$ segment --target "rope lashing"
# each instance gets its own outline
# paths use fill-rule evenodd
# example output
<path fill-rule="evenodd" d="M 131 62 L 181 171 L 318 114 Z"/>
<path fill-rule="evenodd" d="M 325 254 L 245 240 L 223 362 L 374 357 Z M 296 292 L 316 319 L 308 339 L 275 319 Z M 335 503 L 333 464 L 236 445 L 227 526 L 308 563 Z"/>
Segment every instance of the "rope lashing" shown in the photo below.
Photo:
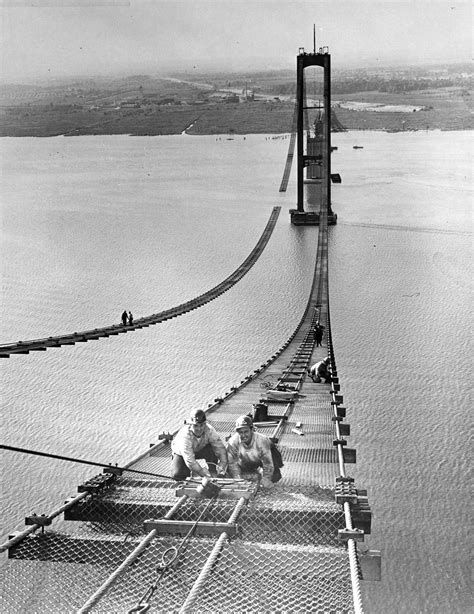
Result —
<path fill-rule="evenodd" d="M 0 449 L 16 452 L 61 460 L 105 468 L 111 468 L 123 471 L 141 474 L 151 476 L 168 480 L 172 480 L 168 474 L 168 476 L 150 472 L 122 467 L 108 463 L 102 463 L 58 455 L 27 449 L 0 444 Z"/>

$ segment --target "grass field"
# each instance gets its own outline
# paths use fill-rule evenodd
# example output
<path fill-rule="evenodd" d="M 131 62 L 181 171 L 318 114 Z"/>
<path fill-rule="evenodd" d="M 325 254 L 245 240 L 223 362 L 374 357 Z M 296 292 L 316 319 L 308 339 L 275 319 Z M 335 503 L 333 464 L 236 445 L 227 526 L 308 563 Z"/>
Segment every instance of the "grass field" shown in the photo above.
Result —
<path fill-rule="evenodd" d="M 0 108 L 0 136 L 34 136 L 41 137 L 61 135 L 122 134 L 145 135 L 178 134 L 186 130 L 190 134 L 226 134 L 232 132 L 239 134 L 262 133 L 276 134 L 290 132 L 294 109 L 294 102 L 276 102 L 271 99 L 240 103 L 210 102 L 199 101 L 199 94 L 195 87 L 179 88 L 182 93 L 190 92 L 190 102 L 177 101 L 173 104 L 160 105 L 143 98 L 143 93 L 136 88 L 127 91 L 128 98 L 135 101 L 140 94 L 143 100 L 134 107 L 116 107 L 108 101 L 109 96 L 96 96 L 93 104 L 88 103 L 78 104 L 55 99 L 9 104 L 4 100 Z M 347 95 L 338 95 L 333 102 L 338 119 L 348 130 L 460 130 L 473 129 L 473 96 L 471 91 L 460 88 L 445 88 L 411 92 L 407 94 L 393 94 L 378 92 L 363 92 Z M 376 112 L 368 110 L 352 110 L 338 107 L 336 103 L 345 101 L 418 106 L 425 109 L 414 112 Z"/>

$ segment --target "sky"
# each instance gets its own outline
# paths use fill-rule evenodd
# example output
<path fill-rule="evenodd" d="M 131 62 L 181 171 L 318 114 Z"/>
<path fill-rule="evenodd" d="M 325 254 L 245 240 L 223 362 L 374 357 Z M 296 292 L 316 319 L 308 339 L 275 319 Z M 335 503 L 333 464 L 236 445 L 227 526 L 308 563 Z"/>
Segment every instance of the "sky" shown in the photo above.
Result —
<path fill-rule="evenodd" d="M 0 0 L 1 39 L 0 46 L 0 78 L 4 81 L 19 83 L 36 78 L 97 75 L 168 74 L 174 70 L 202 70 L 245 71 L 294 68 L 298 48 L 313 51 L 313 23 L 316 27 L 316 47 L 328 46 L 334 69 L 404 64 L 464 62 L 472 60 L 472 4 L 470 0 L 329 0 Z"/>

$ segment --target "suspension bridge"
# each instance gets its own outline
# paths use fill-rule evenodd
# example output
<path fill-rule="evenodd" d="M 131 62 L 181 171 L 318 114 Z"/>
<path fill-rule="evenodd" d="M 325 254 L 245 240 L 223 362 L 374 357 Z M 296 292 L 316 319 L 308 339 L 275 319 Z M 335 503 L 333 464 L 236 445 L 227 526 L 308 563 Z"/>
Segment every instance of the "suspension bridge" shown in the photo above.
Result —
<path fill-rule="evenodd" d="M 219 478 L 213 495 L 203 494 L 202 484 L 191 478 L 179 483 L 170 479 L 170 441 L 175 434 L 164 431 L 157 441 L 122 468 L 81 459 L 66 459 L 102 467 L 103 471 L 86 479 L 66 502 L 54 510 L 25 518 L 26 529 L 12 533 L 0 547 L 9 557 L 2 575 L 4 612 L 235 612 L 363 612 L 361 581 L 380 579 L 380 553 L 363 547 L 364 537 L 371 533 L 371 512 L 366 491 L 355 484 L 347 467 L 356 462 L 356 450 L 347 445 L 350 432 L 333 345 L 329 304 L 328 255 L 328 227 L 338 219 L 331 206 L 331 156 L 330 57 L 326 47 L 309 53 L 301 49 L 297 57 L 297 94 L 292 138 L 280 190 L 286 190 L 295 147 L 297 143 L 298 181 L 297 208 L 289 212 L 294 225 L 318 224 L 318 243 L 312 286 L 298 326 L 288 340 L 250 374 L 207 406 L 207 417 L 223 439 L 232 433 L 236 417 L 256 407 L 264 411 L 255 422 L 255 428 L 278 445 L 283 459 L 282 478 L 271 490 L 260 489 L 260 482 Z M 1 345 L 0 352 L 3 357 L 125 333 L 181 315 L 216 298 L 244 276 L 268 243 L 280 209 L 275 208 L 257 245 L 243 264 L 216 288 L 178 307 L 138 320 L 131 326 L 118 325 L 55 337 Z M 306 118 L 304 69 L 309 66 L 324 68 L 324 104 L 317 107 L 312 129 Z M 326 383 L 315 383 L 308 375 L 308 368 L 328 355 L 330 375 Z M 321 346 L 315 338 L 315 324 L 323 324 L 326 332 Z M 8 453 L 49 453 L 2 446 Z"/>

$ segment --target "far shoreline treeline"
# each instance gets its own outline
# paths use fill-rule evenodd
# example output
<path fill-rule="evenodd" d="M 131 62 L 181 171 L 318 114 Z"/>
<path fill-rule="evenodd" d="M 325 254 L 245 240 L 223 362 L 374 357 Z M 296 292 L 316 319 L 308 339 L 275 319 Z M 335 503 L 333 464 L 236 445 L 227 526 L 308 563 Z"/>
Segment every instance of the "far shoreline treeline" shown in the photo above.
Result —
<path fill-rule="evenodd" d="M 291 71 L 262 72 L 250 76 L 231 74 L 200 75 L 171 77 L 151 77 L 144 75 L 122 78 L 100 78 L 66 79 L 46 84 L 4 86 L 0 98 L 0 136 L 21 137 L 32 136 L 36 137 L 90 135 L 167 135 L 184 133 L 202 135 L 249 134 L 278 134 L 291 132 L 294 108 L 294 83 Z M 349 130 L 415 131 L 420 130 L 473 130 L 472 95 L 473 76 L 464 65 L 448 67 L 385 70 L 376 74 L 358 71 L 340 74 L 332 84 L 332 104 L 339 123 Z M 320 97 L 320 83 L 315 79 L 305 94 L 317 104 Z"/>

